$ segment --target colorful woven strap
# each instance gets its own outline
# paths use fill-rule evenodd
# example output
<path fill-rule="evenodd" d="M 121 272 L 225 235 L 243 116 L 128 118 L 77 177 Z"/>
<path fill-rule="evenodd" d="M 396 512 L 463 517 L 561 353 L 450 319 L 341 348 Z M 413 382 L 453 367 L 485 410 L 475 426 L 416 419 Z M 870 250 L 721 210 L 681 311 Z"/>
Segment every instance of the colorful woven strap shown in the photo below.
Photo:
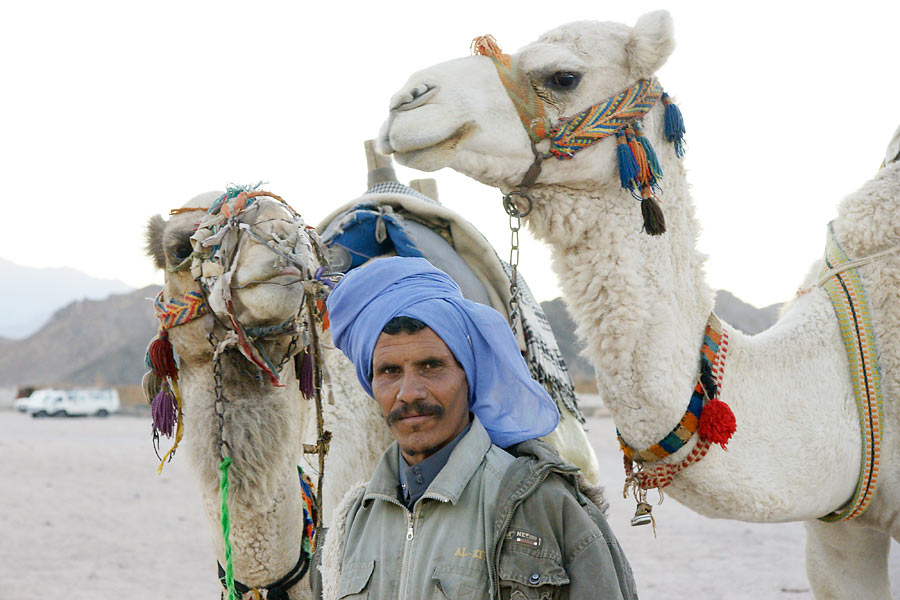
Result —
<path fill-rule="evenodd" d="M 697 431 L 703 408 L 707 402 L 718 396 L 728 341 L 727 333 L 715 314 L 711 314 L 705 329 L 704 340 L 700 354 L 700 370 L 687 409 L 676 427 L 660 441 L 646 449 L 638 450 L 627 444 L 617 429 L 617 437 L 627 462 L 649 463 L 658 461 L 669 456 L 684 447 Z M 704 373 L 711 375 L 706 377 Z"/>
<path fill-rule="evenodd" d="M 549 151 L 558 159 L 570 159 L 579 151 L 609 136 L 620 132 L 646 114 L 662 96 L 664 90 L 656 78 L 640 79 L 630 87 L 607 99 L 586 109 L 572 117 L 560 120 L 550 133 L 552 144 Z"/>
<path fill-rule="evenodd" d="M 875 491 L 879 468 L 883 422 L 884 418 L 880 374 L 875 337 L 867 304 L 865 291 L 857 268 L 851 268 L 835 274 L 822 285 L 830 299 L 838 319 L 847 354 L 857 405 L 863 444 L 858 484 L 851 500 L 845 507 L 820 518 L 827 522 L 853 519 L 865 511 Z M 828 227 L 823 273 L 851 261 L 835 240 L 831 223 Z"/>
<path fill-rule="evenodd" d="M 474 39 L 471 46 L 473 53 L 485 56 L 492 60 L 502 83 L 518 114 L 523 125 L 533 142 L 539 142 L 548 136 L 549 122 L 546 116 L 543 103 L 536 93 L 527 72 L 522 71 L 512 60 L 510 56 L 502 52 L 493 37 L 488 34 Z"/>
<path fill-rule="evenodd" d="M 195 290 L 173 298 L 167 302 L 163 302 L 163 292 L 160 291 L 155 301 L 156 316 L 160 322 L 160 330 L 166 330 L 184 324 L 202 316 L 208 312 L 209 308 L 200 292 Z"/>
<path fill-rule="evenodd" d="M 311 479 L 304 472 L 302 468 L 298 465 L 298 471 L 300 486 L 301 496 L 303 504 L 303 526 L 301 546 L 303 551 L 311 558 L 316 549 L 317 539 L 317 531 L 315 526 L 318 516 L 318 509 L 316 503 L 315 487 Z"/>

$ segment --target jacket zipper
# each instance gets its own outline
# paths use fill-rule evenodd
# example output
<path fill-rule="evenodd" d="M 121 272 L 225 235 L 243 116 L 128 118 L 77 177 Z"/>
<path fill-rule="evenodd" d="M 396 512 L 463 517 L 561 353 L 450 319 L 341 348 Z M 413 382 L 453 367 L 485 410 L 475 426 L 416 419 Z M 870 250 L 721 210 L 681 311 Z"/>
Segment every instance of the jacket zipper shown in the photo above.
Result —
<path fill-rule="evenodd" d="M 415 526 L 418 514 L 418 510 L 421 500 L 427 498 L 434 499 L 446 504 L 450 499 L 439 496 L 426 494 L 418 501 L 414 507 L 414 511 L 411 512 L 398 500 L 382 494 L 372 494 L 367 497 L 385 500 L 398 506 L 404 511 L 407 522 L 407 529 L 402 560 L 402 564 L 400 578 L 400 585 L 398 591 L 398 600 L 404 600 L 408 595 L 408 590 L 410 571 L 410 564 L 412 552 L 412 547 L 415 536 Z"/>

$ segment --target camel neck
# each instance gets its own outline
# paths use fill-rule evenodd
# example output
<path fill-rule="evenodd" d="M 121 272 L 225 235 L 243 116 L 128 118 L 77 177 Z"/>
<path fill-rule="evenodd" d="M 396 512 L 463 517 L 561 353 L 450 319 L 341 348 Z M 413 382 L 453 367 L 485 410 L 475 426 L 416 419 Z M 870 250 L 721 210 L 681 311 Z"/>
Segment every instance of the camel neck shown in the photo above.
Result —
<path fill-rule="evenodd" d="M 288 365 L 283 376 L 284 387 L 275 387 L 267 382 L 261 384 L 240 374 L 228 372 L 234 367 L 227 366 L 223 386 L 225 405 L 223 434 L 231 449 L 233 463 L 229 473 L 229 501 L 235 578 L 249 586 L 266 585 L 281 578 L 295 563 L 299 554 L 303 522 L 302 503 L 297 472 L 303 423 L 298 385 L 292 368 Z M 224 565 L 224 542 L 221 534 L 218 457 L 219 420 L 215 408 L 216 399 L 215 384 L 210 363 L 193 367 L 182 365 L 182 385 L 185 398 L 185 440 L 188 450 L 187 457 L 197 475 L 204 506 L 212 531 L 220 532 L 212 538 L 219 562 Z"/>
<path fill-rule="evenodd" d="M 705 324 L 712 309 L 712 294 L 702 276 L 703 257 L 693 248 L 697 230 L 688 199 L 677 198 L 677 186 L 666 189 L 666 217 L 670 224 L 667 234 L 653 237 L 641 232 L 640 207 L 626 193 L 612 186 L 607 190 L 575 190 L 558 185 L 534 188 L 535 210 L 528 223 L 535 235 L 551 244 L 554 266 L 581 339 L 586 342 L 586 353 L 596 371 L 599 390 L 624 438 L 637 447 L 647 447 L 665 435 L 682 416 L 691 396 Z"/>

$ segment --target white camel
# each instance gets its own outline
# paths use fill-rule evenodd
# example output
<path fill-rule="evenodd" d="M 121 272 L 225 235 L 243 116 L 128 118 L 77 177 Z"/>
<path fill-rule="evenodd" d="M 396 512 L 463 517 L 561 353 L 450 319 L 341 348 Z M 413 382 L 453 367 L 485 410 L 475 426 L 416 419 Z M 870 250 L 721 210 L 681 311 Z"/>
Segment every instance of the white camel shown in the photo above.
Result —
<path fill-rule="evenodd" d="M 827 523 L 816 519 L 839 509 L 853 497 L 860 471 L 861 435 L 846 353 L 835 314 L 826 293 L 818 287 L 797 298 L 774 327 L 752 338 L 724 325 L 729 341 L 719 398 L 732 409 L 738 427 L 725 452 L 714 445 L 704 458 L 677 473 L 666 492 L 704 516 L 760 522 L 806 521 L 807 531 L 807 572 L 816 598 L 890 599 L 887 559 L 891 537 L 900 541 L 900 413 L 900 253 L 892 253 L 860 268 L 869 301 L 881 366 L 885 422 L 877 491 L 867 510 L 853 520 Z M 702 255 L 694 249 L 699 230 L 682 165 L 664 135 L 665 107 L 658 101 L 643 119 L 643 131 L 656 151 L 664 177 L 659 184 L 667 232 L 657 236 L 642 232 L 639 205 L 623 189 L 617 166 L 617 142 L 611 137 L 583 149 L 571 160 L 544 159 L 539 177 L 527 189 L 534 207 L 526 222 L 535 235 L 551 245 L 555 271 L 597 374 L 598 386 L 624 440 L 634 448 L 648 448 L 672 431 L 684 414 L 698 373 L 699 353 L 714 297 L 704 280 Z M 524 119 L 498 75 L 504 66 L 486 56 L 473 56 L 442 63 L 415 73 L 390 101 L 390 114 L 379 136 L 379 149 L 407 166 L 431 172 L 447 166 L 507 193 L 519 187 L 536 154 L 547 150 L 548 139 L 532 147 L 525 126 L 556 125 L 644 79 L 652 78 L 674 49 L 671 18 L 664 10 L 642 16 L 633 27 L 610 22 L 576 22 L 554 29 L 519 51 L 505 64 L 507 83 L 518 75 L 534 93 L 547 121 Z M 839 244 L 854 259 L 900 245 L 900 162 L 888 162 L 873 180 L 843 200 L 832 229 Z M 678 464 L 691 454 L 699 440 L 696 434 L 663 464 Z M 651 209 L 648 229 L 660 234 Z M 527 203 L 523 196 L 513 196 L 522 211 Z M 490 46 L 484 54 L 499 56 Z"/>
<path fill-rule="evenodd" d="M 234 270 L 225 272 L 207 255 L 223 235 L 212 236 L 201 251 L 204 237 L 212 232 L 197 225 L 222 192 L 210 192 L 193 198 L 167 221 L 158 216 L 151 219 L 147 233 L 147 251 L 166 276 L 161 302 L 178 301 L 195 291 L 209 296 L 212 312 L 166 330 L 178 358 L 178 380 L 184 403 L 183 430 L 187 457 L 196 476 L 219 565 L 226 565 L 220 508 L 219 436 L 227 442 L 226 454 L 232 455 L 229 501 L 235 579 L 249 588 L 268 589 L 268 598 L 277 597 L 270 587 L 292 572 L 299 562 L 303 516 L 296 466 L 305 464 L 301 442 L 316 440 L 316 419 L 312 401 L 301 397 L 294 357 L 311 339 L 292 344 L 297 328 L 278 328 L 303 314 L 304 290 L 309 294 L 310 277 L 321 265 L 316 252 L 317 236 L 283 203 L 263 196 L 234 218 L 231 241 Z M 374 401 L 359 387 L 353 366 L 331 343 L 329 331 L 317 329 L 324 376 L 324 427 L 333 434 L 326 460 L 322 503 L 323 523 L 329 523 L 331 511 L 350 487 L 367 478 L 392 438 Z M 493 255 L 477 243 L 480 235 L 448 210 L 407 188 L 411 197 L 397 193 L 366 194 L 365 200 L 389 206 L 391 202 L 407 203 L 407 210 L 429 210 L 423 218 L 454 222 L 455 235 L 467 239 L 471 253 Z M 564 415 L 558 430 L 546 438 L 565 456 L 582 467 L 591 483 L 598 479 L 596 458 L 576 418 L 561 405 Z M 281 386 L 274 384 L 238 350 L 239 342 L 221 292 L 227 288 L 233 297 L 233 315 L 245 334 L 258 331 L 260 346 L 276 366 Z M 233 342 L 220 358 L 221 392 L 217 392 L 215 346 L 227 339 Z M 306 598 L 310 591 L 304 580 L 288 588 L 290 599 Z M 380 163 L 371 165 L 380 183 L 387 183 L 383 156 Z M 208 289 L 202 293 L 198 279 L 206 279 Z M 495 274 L 483 263 L 478 272 Z M 498 260 L 494 268 L 505 279 Z M 221 435 L 219 413 L 224 416 Z"/>

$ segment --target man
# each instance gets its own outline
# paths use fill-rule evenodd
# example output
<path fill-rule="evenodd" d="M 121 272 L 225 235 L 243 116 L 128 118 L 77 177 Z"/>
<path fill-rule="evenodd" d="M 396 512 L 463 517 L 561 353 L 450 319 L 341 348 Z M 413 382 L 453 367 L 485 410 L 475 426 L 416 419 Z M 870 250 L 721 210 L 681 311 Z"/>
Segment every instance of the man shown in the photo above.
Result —
<path fill-rule="evenodd" d="M 396 442 L 387 449 L 366 487 L 351 491 L 336 512 L 322 555 L 323 598 L 480 599 L 636 599 L 630 568 L 599 507 L 584 494 L 587 490 L 576 468 L 561 461 L 552 448 L 535 439 L 554 430 L 559 419 L 555 403 L 530 375 L 506 320 L 493 309 L 464 299 L 454 281 L 422 258 L 381 258 L 348 273 L 327 300 L 334 343 L 353 361 L 360 383 L 378 402 Z"/>

